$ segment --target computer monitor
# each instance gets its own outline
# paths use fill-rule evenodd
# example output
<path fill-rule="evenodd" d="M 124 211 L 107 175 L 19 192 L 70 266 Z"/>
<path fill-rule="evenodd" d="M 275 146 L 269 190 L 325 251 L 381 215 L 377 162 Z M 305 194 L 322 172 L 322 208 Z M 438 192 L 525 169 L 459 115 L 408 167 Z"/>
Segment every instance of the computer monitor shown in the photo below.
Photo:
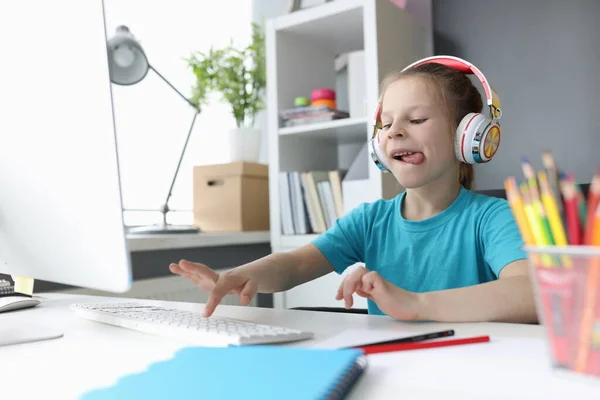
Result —
<path fill-rule="evenodd" d="M 132 277 L 123 219 L 118 158 L 109 72 L 103 0 L 56 0 L 51 2 L 22 0 L 17 2 L 2 2 L 0 6 L 0 32 L 3 56 L 0 62 L 0 273 L 22 276 L 113 292 L 125 292 L 130 288 Z"/>

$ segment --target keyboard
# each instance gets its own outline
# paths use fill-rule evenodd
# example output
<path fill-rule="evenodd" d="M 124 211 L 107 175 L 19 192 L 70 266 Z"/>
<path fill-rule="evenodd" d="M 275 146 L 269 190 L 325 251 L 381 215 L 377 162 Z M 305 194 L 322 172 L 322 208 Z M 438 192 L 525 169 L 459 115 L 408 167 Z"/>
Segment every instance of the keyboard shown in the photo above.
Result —
<path fill-rule="evenodd" d="M 72 304 L 70 307 L 78 317 L 160 336 L 201 346 L 219 347 L 233 345 L 243 345 L 266 344 L 298 341 L 312 338 L 314 333 L 284 327 L 260 324 L 229 318 L 214 316 L 206 318 L 199 313 L 178 309 L 161 307 L 135 302 L 113 302 L 111 303 L 90 303 Z"/>

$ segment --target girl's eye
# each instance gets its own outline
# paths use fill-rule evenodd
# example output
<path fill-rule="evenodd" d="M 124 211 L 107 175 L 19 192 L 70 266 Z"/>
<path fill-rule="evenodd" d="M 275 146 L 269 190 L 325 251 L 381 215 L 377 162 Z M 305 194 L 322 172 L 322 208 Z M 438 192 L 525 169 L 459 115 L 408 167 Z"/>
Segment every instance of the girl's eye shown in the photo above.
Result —
<path fill-rule="evenodd" d="M 425 118 L 423 119 L 412 119 L 410 122 L 413 124 L 420 124 L 424 123 L 427 119 Z"/>
<path fill-rule="evenodd" d="M 389 129 L 391 126 L 391 124 L 385 124 L 381 127 L 384 129 Z"/>

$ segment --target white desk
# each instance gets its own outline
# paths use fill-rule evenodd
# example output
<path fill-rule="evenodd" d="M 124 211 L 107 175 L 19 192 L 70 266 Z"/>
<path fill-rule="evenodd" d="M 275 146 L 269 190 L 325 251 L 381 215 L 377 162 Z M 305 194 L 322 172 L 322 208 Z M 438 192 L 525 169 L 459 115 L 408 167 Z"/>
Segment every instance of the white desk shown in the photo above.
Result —
<path fill-rule="evenodd" d="M 457 335 L 491 335 L 492 341 L 488 343 L 372 355 L 368 357 L 369 367 L 350 394 L 350 399 L 420 399 L 425 398 L 464 399 L 600 399 L 600 381 L 577 377 L 550 370 L 542 337 L 542 328 L 538 326 L 502 324 L 458 324 L 402 323 L 386 317 L 231 306 L 220 306 L 215 314 L 261 322 L 312 330 L 316 335 L 315 340 L 298 343 L 294 345 L 313 345 L 346 329 L 395 329 L 403 331 L 420 332 L 448 328 L 455 329 Z M 171 340 L 77 318 L 67 307 L 70 303 L 106 299 L 54 294 L 48 296 L 42 305 L 32 309 L 0 314 L 0 324 L 10 324 L 19 320 L 45 324 L 61 329 L 65 334 L 64 338 L 28 344 L 0 347 L 0 381 L 2 398 L 15 399 L 74 399 L 91 388 L 110 384 L 123 375 L 141 371 L 150 363 L 169 357 L 183 345 Z M 165 305 L 201 311 L 202 304 L 154 302 Z M 222 384 L 235 384 L 235 374 L 244 373 L 232 365 L 230 374 L 223 376 Z M 15 393 L 18 387 L 27 388 L 21 393 Z"/>

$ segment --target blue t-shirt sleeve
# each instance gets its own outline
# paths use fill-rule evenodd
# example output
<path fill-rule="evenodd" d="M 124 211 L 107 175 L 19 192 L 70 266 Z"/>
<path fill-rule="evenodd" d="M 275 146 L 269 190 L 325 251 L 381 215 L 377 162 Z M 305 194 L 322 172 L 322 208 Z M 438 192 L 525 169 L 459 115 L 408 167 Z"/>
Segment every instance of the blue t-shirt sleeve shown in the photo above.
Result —
<path fill-rule="evenodd" d="M 343 273 L 345 269 L 354 264 L 360 262 L 364 262 L 365 234 L 367 228 L 368 214 L 368 203 L 363 203 L 355 208 L 345 215 L 337 219 L 333 226 L 313 240 L 312 242 L 323 254 L 333 266 L 336 272 L 339 274 Z"/>
<path fill-rule="evenodd" d="M 507 201 L 502 200 L 489 209 L 484 219 L 482 229 L 482 241 L 484 252 L 484 258 L 496 276 L 499 277 L 500 271 L 507 265 L 514 261 L 521 259 L 526 259 L 527 255 L 523 249 L 523 240 L 509 205 Z"/>

